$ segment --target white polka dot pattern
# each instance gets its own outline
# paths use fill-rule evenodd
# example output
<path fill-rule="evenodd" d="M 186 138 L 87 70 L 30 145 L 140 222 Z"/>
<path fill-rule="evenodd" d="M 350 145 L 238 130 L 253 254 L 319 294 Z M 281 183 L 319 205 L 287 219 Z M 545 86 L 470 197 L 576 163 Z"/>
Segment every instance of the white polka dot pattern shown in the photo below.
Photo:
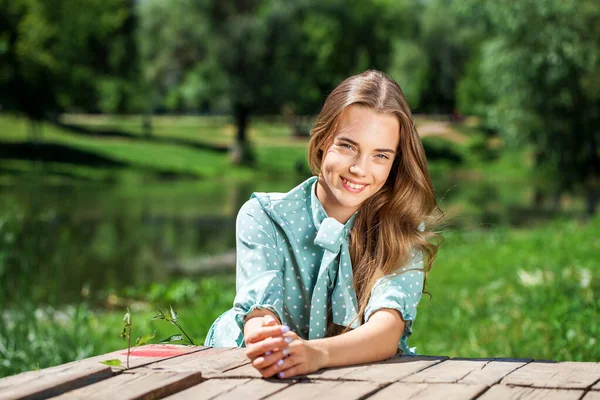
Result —
<path fill-rule="evenodd" d="M 236 294 L 233 308 L 221 315 L 213 324 L 208 333 L 205 345 L 215 347 L 244 347 L 243 322 L 246 315 L 257 308 L 269 309 L 303 338 L 312 339 L 325 337 L 329 305 L 334 323 L 346 327 L 357 314 L 357 302 L 352 283 L 352 268 L 348 246 L 348 236 L 357 214 L 352 216 L 346 224 L 342 224 L 333 218 L 329 218 L 315 194 L 316 177 L 312 177 L 287 193 L 256 193 L 241 208 L 236 221 L 237 255 Z M 416 316 L 416 307 L 421 297 L 423 272 L 409 269 L 422 269 L 421 257 L 413 255 L 411 263 L 392 274 L 378 280 L 374 286 L 365 316 L 367 321 L 373 312 L 384 307 L 398 310 L 406 322 L 406 328 L 398 346 L 404 353 L 414 353 L 407 345 L 407 339 L 412 332 L 412 322 Z M 355 321 L 352 328 L 359 327 L 359 322 Z"/>

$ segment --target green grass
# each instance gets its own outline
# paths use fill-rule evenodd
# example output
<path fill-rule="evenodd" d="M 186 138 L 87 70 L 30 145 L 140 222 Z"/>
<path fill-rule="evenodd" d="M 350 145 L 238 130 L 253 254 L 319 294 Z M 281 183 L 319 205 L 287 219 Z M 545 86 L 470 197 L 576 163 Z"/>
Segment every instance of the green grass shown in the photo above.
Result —
<path fill-rule="evenodd" d="M 207 278 L 196 281 L 175 281 L 168 285 L 154 285 L 141 289 L 129 288 L 128 295 L 138 293 L 142 294 L 126 298 L 113 294 L 107 296 L 108 309 L 94 309 L 83 299 L 79 305 L 55 309 L 48 307 L 34 309 L 26 305 L 20 310 L 4 311 L 0 319 L 0 377 L 24 371 L 52 366 L 71 361 L 126 348 L 127 344 L 120 338 L 126 306 L 130 306 L 132 317 L 132 339 L 151 333 L 156 333 L 152 344 L 179 332 L 176 327 L 164 321 L 150 321 L 160 307 L 167 307 L 171 303 L 179 314 L 180 323 L 198 344 L 202 344 L 210 325 L 222 310 L 230 307 L 235 293 L 234 277 L 226 276 L 217 278 Z"/>
<path fill-rule="evenodd" d="M 448 232 L 428 281 L 427 290 L 434 295 L 430 303 L 425 295 L 419 307 L 419 312 L 411 345 L 417 345 L 419 353 L 424 354 L 469 357 L 526 357 L 567 361 L 597 361 L 600 357 L 600 347 L 596 344 L 600 333 L 600 303 L 596 294 L 600 291 L 600 279 L 597 273 L 600 248 L 600 217 L 586 223 L 558 220 L 536 229 L 510 229 L 500 228 L 485 232 Z"/>
<path fill-rule="evenodd" d="M 268 177 L 274 178 L 295 173 L 297 161 L 303 163 L 306 171 L 306 139 L 301 140 L 290 137 L 289 126 L 279 123 L 266 123 L 259 120 L 249 128 L 248 138 L 255 146 L 257 158 L 257 168 L 232 165 L 229 154 L 198 148 L 191 145 L 231 146 L 234 141 L 235 128 L 226 118 L 204 117 L 154 117 L 153 138 L 143 137 L 140 117 L 66 116 L 62 120 L 94 130 L 116 130 L 132 135 L 132 137 L 105 137 L 72 133 L 54 124 L 42 123 L 42 141 L 92 153 L 114 161 L 126 164 L 125 168 L 109 171 L 96 169 L 85 166 L 56 163 L 46 163 L 40 168 L 27 161 L 0 160 L 0 170 L 11 171 L 13 176 L 4 174 L 1 179 L 7 184 L 26 175 L 37 174 L 58 182 L 77 180 L 120 182 L 128 183 L 144 181 L 147 174 L 168 172 L 175 175 L 179 174 L 189 179 L 223 179 L 245 181 Z M 0 124 L 3 134 L 0 142 L 21 142 L 29 140 L 29 122 L 23 118 L 0 114 Z M 180 140 L 185 140 L 189 145 Z"/>

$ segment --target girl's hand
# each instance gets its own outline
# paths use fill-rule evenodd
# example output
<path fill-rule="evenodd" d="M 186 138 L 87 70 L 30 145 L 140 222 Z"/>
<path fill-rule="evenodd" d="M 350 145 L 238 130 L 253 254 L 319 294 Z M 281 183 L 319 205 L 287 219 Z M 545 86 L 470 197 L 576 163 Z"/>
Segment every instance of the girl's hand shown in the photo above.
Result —
<path fill-rule="evenodd" d="M 289 331 L 289 327 L 277 324 L 277 321 L 272 317 L 268 315 L 262 317 L 261 326 L 245 336 L 246 350 L 246 354 L 249 359 L 253 361 L 258 357 L 262 355 L 268 356 L 269 355 L 276 352 L 282 353 L 282 351 L 288 347 L 291 340 L 284 338 L 283 334 Z"/>
<path fill-rule="evenodd" d="M 277 374 L 278 378 L 288 378 L 299 375 L 304 375 L 318 370 L 322 368 L 326 365 L 327 355 L 308 341 L 300 338 L 295 332 L 291 331 L 283 334 L 286 339 L 291 342 L 288 347 L 270 354 L 257 357 L 252 361 L 252 365 L 260 372 L 263 377 L 271 377 Z"/>

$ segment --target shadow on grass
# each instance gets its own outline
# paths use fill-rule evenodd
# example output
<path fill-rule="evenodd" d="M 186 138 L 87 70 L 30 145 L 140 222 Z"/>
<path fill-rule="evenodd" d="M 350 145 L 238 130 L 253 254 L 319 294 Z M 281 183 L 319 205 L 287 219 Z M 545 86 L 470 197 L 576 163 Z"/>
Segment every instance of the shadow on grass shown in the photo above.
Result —
<path fill-rule="evenodd" d="M 15 142 L 7 143 L 5 142 L 0 145 L 0 160 L 17 160 L 36 161 L 44 163 L 58 163 L 104 169 L 115 171 L 122 169 L 128 168 L 149 174 L 154 178 L 161 180 L 190 179 L 197 179 L 202 177 L 196 174 L 184 172 L 144 167 L 116 160 L 83 150 L 59 144 L 49 143 Z M 0 172 L 12 175 L 26 175 L 26 173 L 10 168 L 3 167 Z M 52 175 L 58 175 L 72 177 L 76 176 L 64 171 L 56 171 L 52 170 Z"/>
<path fill-rule="evenodd" d="M 122 131 L 110 129 L 93 129 L 79 125 L 60 123 L 62 122 L 54 121 L 52 123 L 65 130 L 71 133 L 89 137 L 89 136 L 113 138 L 122 138 L 131 140 L 140 141 L 163 144 L 171 144 L 184 146 L 200 150 L 206 150 L 219 153 L 226 153 L 230 151 L 230 148 L 226 146 L 222 146 L 179 138 L 168 138 L 153 136 L 136 135 Z"/>
<path fill-rule="evenodd" d="M 108 168 L 120 168 L 127 167 L 128 164 L 105 157 L 89 152 L 62 145 L 49 143 L 15 142 L 13 143 L 2 143 L 0 150 L 0 159 L 26 160 L 48 162 L 52 162 Z"/>
<path fill-rule="evenodd" d="M 444 140 L 438 140 L 428 139 L 422 141 L 423 145 L 428 161 L 432 161 L 445 160 L 449 161 L 452 165 L 458 165 L 462 164 L 464 160 L 463 156 L 460 152 L 453 148 L 453 144 Z"/>

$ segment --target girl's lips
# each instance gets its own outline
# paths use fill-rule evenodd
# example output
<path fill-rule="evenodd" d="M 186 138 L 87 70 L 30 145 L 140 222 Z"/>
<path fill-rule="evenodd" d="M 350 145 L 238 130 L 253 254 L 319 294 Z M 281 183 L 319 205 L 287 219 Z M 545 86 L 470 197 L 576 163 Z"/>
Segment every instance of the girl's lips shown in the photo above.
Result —
<path fill-rule="evenodd" d="M 348 191 L 352 193 L 359 193 L 363 191 L 368 185 L 364 185 L 362 188 L 358 189 L 352 187 L 347 184 L 345 178 L 341 178 L 340 180 L 342 184 L 343 187 Z"/>

